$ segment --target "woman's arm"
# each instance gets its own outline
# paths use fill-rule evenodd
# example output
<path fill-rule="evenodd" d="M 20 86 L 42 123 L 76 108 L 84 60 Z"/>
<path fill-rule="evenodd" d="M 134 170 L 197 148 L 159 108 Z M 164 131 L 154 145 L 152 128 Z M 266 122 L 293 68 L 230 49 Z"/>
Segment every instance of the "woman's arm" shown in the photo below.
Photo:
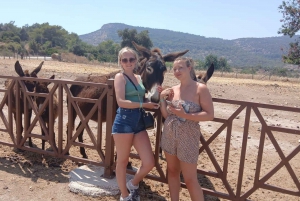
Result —
<path fill-rule="evenodd" d="M 209 121 L 214 119 L 214 109 L 211 95 L 206 85 L 202 84 L 199 84 L 198 88 L 199 96 L 199 105 L 200 105 L 202 109 L 200 112 L 194 113 L 186 113 L 182 107 L 182 105 L 180 109 L 170 108 L 172 112 L 176 115 L 180 117 L 185 118 L 189 120 L 197 121 Z"/>
<path fill-rule="evenodd" d="M 168 88 L 164 90 L 163 90 L 160 95 L 160 109 L 163 117 L 166 119 L 168 115 L 167 108 L 167 104 L 165 100 L 168 98 L 172 98 L 172 97 L 174 93 L 172 88 Z"/>

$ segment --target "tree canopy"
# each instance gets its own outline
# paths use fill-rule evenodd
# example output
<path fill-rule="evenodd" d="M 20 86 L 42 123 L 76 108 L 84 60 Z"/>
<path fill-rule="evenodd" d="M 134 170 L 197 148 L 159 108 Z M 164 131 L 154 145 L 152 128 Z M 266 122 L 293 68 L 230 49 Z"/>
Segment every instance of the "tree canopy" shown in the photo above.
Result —
<path fill-rule="evenodd" d="M 218 58 L 216 55 L 210 54 L 206 56 L 204 61 L 200 60 L 196 61 L 195 68 L 200 70 L 203 69 L 208 69 L 213 62 L 215 69 L 215 70 L 219 70 L 229 72 L 231 71 L 231 68 L 227 61 L 227 59 L 223 57 Z"/>
<path fill-rule="evenodd" d="M 136 42 L 136 43 L 145 47 L 149 49 L 154 46 L 148 34 L 148 32 L 147 30 L 139 32 L 138 34 L 136 29 L 129 29 L 127 28 L 123 30 L 118 30 L 118 36 L 122 38 L 121 45 L 122 48 L 126 46 L 134 49 L 133 44 L 132 46 L 132 41 Z"/>
<path fill-rule="evenodd" d="M 279 12 L 282 13 L 283 17 L 281 20 L 282 24 L 283 23 L 281 27 L 278 32 L 280 34 L 287 35 L 291 37 L 295 36 L 295 35 L 300 29 L 300 0 L 290 0 L 288 1 L 283 1 L 281 5 L 277 8 L 279 8 Z M 290 47 L 286 55 L 283 56 L 283 62 L 291 64 L 300 65 L 300 54 L 299 39 L 298 37 L 294 43 L 290 43 Z"/>
<path fill-rule="evenodd" d="M 73 33 L 69 33 L 64 29 L 60 26 L 53 25 L 49 25 L 49 23 L 45 23 L 41 24 L 36 23 L 30 26 L 26 25 L 20 28 L 14 25 L 14 21 L 7 23 L 0 23 L 0 53 L 6 56 L 10 56 L 15 53 L 26 55 L 47 55 L 49 56 L 53 53 L 71 52 L 76 55 L 81 56 L 86 56 L 89 60 L 97 59 L 98 61 L 117 62 L 117 54 L 120 48 L 120 45 L 110 40 L 103 42 L 97 46 L 93 46 L 86 43 L 81 40 L 77 34 Z"/>

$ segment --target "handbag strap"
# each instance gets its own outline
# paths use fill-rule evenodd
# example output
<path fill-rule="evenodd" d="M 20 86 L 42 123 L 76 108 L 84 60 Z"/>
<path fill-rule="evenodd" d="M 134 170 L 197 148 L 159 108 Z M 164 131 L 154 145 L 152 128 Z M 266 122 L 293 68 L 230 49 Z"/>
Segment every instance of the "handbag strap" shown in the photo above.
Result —
<path fill-rule="evenodd" d="M 133 81 L 129 78 L 129 76 L 124 73 L 122 74 L 125 75 L 128 79 L 133 85 L 138 92 L 138 90 L 136 86 Z"/>

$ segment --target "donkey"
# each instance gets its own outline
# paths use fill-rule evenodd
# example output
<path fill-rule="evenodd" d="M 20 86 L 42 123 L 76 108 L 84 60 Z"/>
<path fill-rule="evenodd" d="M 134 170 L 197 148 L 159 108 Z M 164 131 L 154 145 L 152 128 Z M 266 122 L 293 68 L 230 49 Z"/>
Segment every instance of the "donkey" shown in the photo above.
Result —
<path fill-rule="evenodd" d="M 52 83 L 50 82 L 36 82 L 35 91 L 33 92 L 38 93 L 42 93 L 49 94 L 49 90 L 48 85 Z M 44 121 L 45 122 L 47 131 L 49 132 L 49 120 L 50 122 L 49 115 L 49 102 L 46 107 L 44 109 L 41 115 L 41 116 Z M 52 115 L 53 121 L 58 117 L 58 100 L 57 95 L 58 94 L 54 93 L 52 98 L 53 102 L 53 117 Z M 39 110 L 43 108 L 43 106 L 42 106 L 44 103 L 46 98 L 44 97 L 37 96 L 35 100 L 36 103 Z M 42 140 L 42 150 L 44 150 L 45 146 L 45 140 Z M 45 133 L 41 125 L 41 130 L 43 137 L 45 134 Z M 49 79 L 54 79 L 56 75 L 52 75 Z M 54 139 L 53 141 L 55 144 L 55 134 L 54 132 L 53 139 Z"/>
<path fill-rule="evenodd" d="M 164 80 L 164 74 L 167 70 L 165 62 L 170 62 L 174 61 L 178 57 L 184 55 L 188 50 L 180 52 L 169 53 L 169 54 L 163 56 L 158 48 L 156 48 L 151 51 L 144 47 L 136 44 L 135 42 L 132 43 L 141 56 L 138 62 L 138 66 L 135 70 L 135 73 L 140 74 L 147 93 L 155 88 L 156 90 L 156 85 L 161 85 Z M 98 99 L 104 91 L 96 87 L 72 85 L 69 89 L 74 97 L 78 97 Z M 97 76 L 92 76 L 76 78 L 75 81 L 83 81 L 99 83 L 106 83 L 109 78 L 113 78 L 119 71 L 107 75 Z M 78 106 L 85 117 L 89 112 L 93 106 L 93 103 L 82 102 L 78 102 Z M 106 98 L 104 97 L 102 102 L 101 109 L 102 120 L 106 122 Z M 159 102 L 159 93 L 153 93 L 151 97 L 147 97 L 153 102 Z M 72 107 L 73 113 L 72 120 L 72 130 L 74 130 L 74 123 L 77 116 L 76 110 Z M 84 147 L 80 147 L 80 152 L 83 158 L 87 158 Z M 98 114 L 97 110 L 91 118 L 94 121 L 98 121 Z M 78 136 L 78 140 L 83 143 L 83 135 L 84 129 Z M 77 130 L 82 123 L 81 120 L 76 129 Z"/>
<path fill-rule="evenodd" d="M 15 70 L 17 74 L 21 77 L 37 77 L 38 72 L 40 71 L 44 62 L 42 61 L 39 65 L 39 66 L 34 69 L 30 74 L 28 70 L 23 71 L 23 70 L 19 62 L 20 61 L 16 61 L 15 66 Z M 15 84 L 13 91 L 11 91 L 12 101 L 12 112 L 15 120 L 17 123 L 16 110 L 16 86 Z M 34 81 L 24 80 L 26 81 L 22 81 L 29 92 L 33 92 L 35 87 L 35 83 Z M 24 103 L 25 99 L 24 95 L 20 90 L 20 109 L 21 114 L 24 114 Z M 28 127 L 30 124 L 32 113 L 32 108 L 30 104 L 26 101 L 27 102 L 28 114 L 29 115 L 26 122 L 25 123 Z M 9 79 L 5 81 L 5 88 L 8 89 L 12 83 L 12 80 Z M 29 139 L 29 146 L 32 147 L 32 141 L 30 136 Z M 23 126 L 21 122 L 21 134 L 23 131 Z M 6 105 L 8 105 L 8 98 L 6 101 Z"/>

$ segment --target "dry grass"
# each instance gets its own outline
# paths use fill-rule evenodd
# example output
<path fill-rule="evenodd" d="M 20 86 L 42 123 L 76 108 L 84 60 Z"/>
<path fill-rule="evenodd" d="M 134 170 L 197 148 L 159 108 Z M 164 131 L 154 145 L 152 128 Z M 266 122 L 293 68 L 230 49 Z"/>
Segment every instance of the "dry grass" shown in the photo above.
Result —
<path fill-rule="evenodd" d="M 215 77 L 233 78 L 240 79 L 245 79 L 260 80 L 267 81 L 265 80 L 275 81 L 292 82 L 300 82 L 300 78 L 292 78 L 287 77 L 271 76 L 270 78 L 268 74 L 253 74 L 255 75 L 249 74 L 245 74 L 230 72 L 223 72 L 223 73 L 219 71 L 215 71 L 213 75 Z M 197 71 L 197 73 L 204 73 L 204 71 Z"/>
<path fill-rule="evenodd" d="M 84 64 L 93 65 L 99 65 L 107 67 L 117 67 L 117 64 L 115 63 L 104 62 L 100 62 L 96 60 L 90 60 L 83 56 L 78 56 L 72 53 L 62 53 L 61 56 L 61 58 L 63 62 L 74 63 Z"/>

